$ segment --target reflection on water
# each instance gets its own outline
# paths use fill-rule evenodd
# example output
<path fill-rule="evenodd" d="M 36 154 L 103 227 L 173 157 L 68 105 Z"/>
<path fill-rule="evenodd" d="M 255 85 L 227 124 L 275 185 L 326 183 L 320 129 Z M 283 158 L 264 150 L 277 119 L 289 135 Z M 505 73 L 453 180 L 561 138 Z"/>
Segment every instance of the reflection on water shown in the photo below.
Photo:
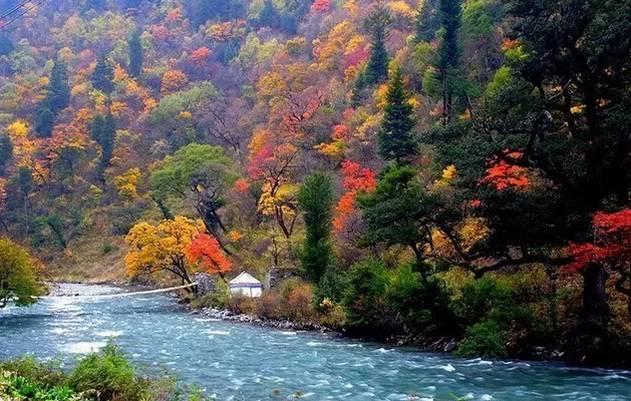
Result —
<path fill-rule="evenodd" d="M 233 396 L 250 400 L 272 400 L 277 392 L 287 395 L 299 391 L 309 400 L 431 400 L 435 397 L 449 400 L 452 393 L 474 400 L 525 401 L 540 400 L 579 401 L 631 401 L 631 372 L 572 368 L 561 365 L 507 361 L 490 361 L 479 359 L 458 359 L 445 355 L 418 352 L 414 350 L 331 338 L 312 333 L 285 332 L 187 315 L 172 298 L 156 295 L 150 296 L 106 299 L 100 298 L 64 297 L 46 298 L 32 308 L 10 308 L 0 311 L 0 359 L 30 353 L 41 359 L 61 357 L 70 364 L 79 355 L 99 349 L 111 338 L 124 349 L 131 359 L 150 370 L 168 368 L 184 381 L 201 385 L 209 393 L 223 400 Z M 105 287 L 78 287 L 77 292 L 103 293 L 114 289 Z"/>

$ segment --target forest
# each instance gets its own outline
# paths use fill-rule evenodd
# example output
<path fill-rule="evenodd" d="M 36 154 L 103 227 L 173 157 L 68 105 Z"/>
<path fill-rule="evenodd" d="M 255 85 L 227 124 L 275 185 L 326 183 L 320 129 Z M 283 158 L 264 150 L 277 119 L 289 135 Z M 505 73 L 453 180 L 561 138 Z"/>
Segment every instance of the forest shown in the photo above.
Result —
<path fill-rule="evenodd" d="M 39 292 L 38 280 L 97 282 L 126 280 L 155 286 L 190 283 L 198 270 L 217 277 L 218 288 L 244 270 L 262 280 L 271 268 L 300 269 L 301 275 L 255 301 L 212 296 L 202 302 L 271 318 L 313 321 L 357 337 L 427 345 L 455 340 L 458 355 L 567 360 L 585 364 L 631 366 L 631 0 L 0 0 L 0 306 L 11 298 L 28 305 Z"/>

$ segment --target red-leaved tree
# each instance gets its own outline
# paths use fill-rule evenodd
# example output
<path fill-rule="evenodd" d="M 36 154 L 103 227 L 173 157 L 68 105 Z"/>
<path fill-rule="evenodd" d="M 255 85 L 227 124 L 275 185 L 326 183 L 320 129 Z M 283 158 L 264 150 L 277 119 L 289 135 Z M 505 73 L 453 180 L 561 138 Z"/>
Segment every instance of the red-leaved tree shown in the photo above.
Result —
<path fill-rule="evenodd" d="M 210 235 L 205 233 L 200 233 L 195 238 L 188 246 L 185 251 L 185 254 L 190 263 L 195 264 L 200 271 L 212 274 L 217 274 L 225 281 L 224 274 L 230 271 L 232 267 L 232 263 L 221 247 L 217 239 Z"/>
<path fill-rule="evenodd" d="M 631 209 L 626 208 L 615 213 L 599 212 L 594 215 L 592 223 L 594 231 L 593 241 L 576 244 L 571 244 L 568 248 L 572 260 L 565 268 L 570 271 L 584 273 L 592 264 L 604 266 L 609 269 L 609 273 L 615 275 L 615 288 L 627 297 L 629 313 L 631 317 Z"/>

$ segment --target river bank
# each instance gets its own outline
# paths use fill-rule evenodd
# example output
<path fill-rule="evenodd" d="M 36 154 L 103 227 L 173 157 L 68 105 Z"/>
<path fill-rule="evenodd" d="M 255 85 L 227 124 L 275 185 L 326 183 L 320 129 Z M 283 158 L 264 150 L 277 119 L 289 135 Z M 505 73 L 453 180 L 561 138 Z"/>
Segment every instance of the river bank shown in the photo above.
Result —
<path fill-rule="evenodd" d="M 105 347 L 110 340 L 115 342 L 135 366 L 147 368 L 149 374 L 163 375 L 166 370 L 175 374 L 186 384 L 197 384 L 222 401 L 238 394 L 243 399 L 270 401 L 287 399 L 298 391 L 312 400 L 379 401 L 407 401 L 414 398 L 451 399 L 449 394 L 470 395 L 470 400 L 539 401 L 558 399 L 566 401 L 627 401 L 631 388 L 631 372 L 617 370 L 576 368 L 558 363 L 517 361 L 504 359 L 457 358 L 445 353 L 429 353 L 413 347 L 397 347 L 319 332 L 294 329 L 270 329 L 245 322 L 228 321 L 192 313 L 175 299 L 160 294 L 110 298 L 82 296 L 45 297 L 30 308 L 10 308 L 0 312 L 0 330 L 3 345 L 0 349 L 0 360 L 12 359 L 28 353 L 41 360 L 59 360 L 69 367 L 74 366 L 78 357 Z M 84 288 L 74 287 L 83 295 L 121 290 L 88 286 Z"/>
<path fill-rule="evenodd" d="M 247 324 L 279 330 L 305 331 L 314 332 L 337 338 L 344 338 L 366 342 L 379 343 L 390 346 L 418 348 L 420 352 L 438 352 L 453 355 L 457 349 L 459 342 L 457 338 L 444 336 L 437 339 L 429 339 L 419 335 L 410 334 L 406 335 L 394 335 L 379 339 L 350 335 L 343 330 L 338 330 L 313 322 L 298 322 L 285 319 L 268 319 L 253 315 L 233 312 L 229 310 L 211 307 L 205 307 L 197 309 L 189 307 L 189 315 L 235 323 Z M 541 347 L 534 349 L 531 357 L 513 358 L 522 361 L 545 361 L 570 363 L 565 357 L 565 353 L 559 350 L 554 350 Z"/>

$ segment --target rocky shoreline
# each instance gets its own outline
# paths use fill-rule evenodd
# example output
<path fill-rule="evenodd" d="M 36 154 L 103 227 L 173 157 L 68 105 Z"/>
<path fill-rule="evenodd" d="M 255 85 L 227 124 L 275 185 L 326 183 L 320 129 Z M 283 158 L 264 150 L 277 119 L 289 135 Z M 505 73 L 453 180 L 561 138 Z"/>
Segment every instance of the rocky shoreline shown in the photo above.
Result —
<path fill-rule="evenodd" d="M 351 338 L 348 334 L 342 331 L 337 331 L 325 326 L 309 322 L 304 323 L 287 320 L 266 319 L 246 314 L 237 314 L 225 309 L 209 307 L 198 309 L 190 309 L 190 314 L 224 321 L 247 324 L 286 331 L 304 331 L 315 332 L 340 338 Z M 416 335 L 394 335 L 384 339 L 377 339 L 353 337 L 353 339 L 361 341 L 374 341 L 400 347 L 415 347 L 424 352 L 454 353 L 458 345 L 458 339 L 450 337 L 442 337 L 438 339 L 430 339 Z M 528 357 L 518 358 L 525 360 L 548 361 L 567 361 L 563 352 L 556 350 L 551 350 L 540 347 L 536 347 Z"/>
<path fill-rule="evenodd" d="M 255 316 L 244 314 L 236 314 L 228 310 L 209 307 L 191 310 L 189 314 L 196 315 L 200 315 L 204 317 L 226 321 L 240 323 L 245 323 L 282 330 L 318 332 L 324 334 L 343 337 L 344 334 L 324 326 L 309 322 L 304 323 L 287 320 L 266 319 Z"/>

